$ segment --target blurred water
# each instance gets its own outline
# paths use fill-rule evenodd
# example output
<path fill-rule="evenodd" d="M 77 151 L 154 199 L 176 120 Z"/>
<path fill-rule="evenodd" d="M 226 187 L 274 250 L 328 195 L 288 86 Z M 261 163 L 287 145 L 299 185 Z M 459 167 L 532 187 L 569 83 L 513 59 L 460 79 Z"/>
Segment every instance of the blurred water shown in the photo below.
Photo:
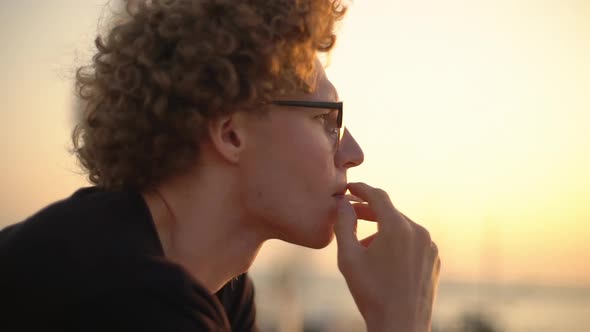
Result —
<path fill-rule="evenodd" d="M 477 284 L 457 282 L 441 282 L 433 317 L 433 331 L 487 331 L 483 329 L 468 328 L 464 325 L 472 319 L 481 319 L 497 332 L 557 331 L 578 332 L 590 332 L 590 288 L 549 287 L 545 286 Z M 256 294 L 259 322 L 262 331 L 365 331 L 364 324 L 342 278 L 338 276 L 322 276 L 310 274 L 306 271 L 302 272 L 283 271 L 279 274 L 270 274 L 254 270 L 253 276 L 256 287 Z"/>

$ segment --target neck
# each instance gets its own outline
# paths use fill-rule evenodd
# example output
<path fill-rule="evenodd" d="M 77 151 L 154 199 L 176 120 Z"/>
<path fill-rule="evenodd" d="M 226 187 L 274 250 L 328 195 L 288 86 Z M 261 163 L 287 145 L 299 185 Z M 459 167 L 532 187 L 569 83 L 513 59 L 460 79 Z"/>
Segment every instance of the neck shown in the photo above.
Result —
<path fill-rule="evenodd" d="M 188 179 L 176 178 L 161 185 L 155 190 L 142 193 L 151 213 L 166 257 L 186 269 L 192 276 L 212 293 L 217 292 L 225 283 L 248 270 L 265 240 L 244 217 L 240 210 L 240 203 L 237 195 L 224 189 L 235 187 L 220 183 L 221 179 L 200 179 L 197 185 L 186 186 Z"/>

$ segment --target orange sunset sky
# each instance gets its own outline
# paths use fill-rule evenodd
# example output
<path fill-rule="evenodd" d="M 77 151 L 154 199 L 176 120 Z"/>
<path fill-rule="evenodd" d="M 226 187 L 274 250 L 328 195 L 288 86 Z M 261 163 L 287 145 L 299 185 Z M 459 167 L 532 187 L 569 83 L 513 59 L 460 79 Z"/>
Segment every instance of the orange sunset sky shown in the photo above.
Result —
<path fill-rule="evenodd" d="M 429 229 L 440 250 L 443 264 L 442 279 L 533 282 L 567 285 L 590 285 L 590 69 L 590 2 L 586 0 L 420 0 L 356 0 L 340 29 L 340 37 L 327 71 L 345 104 L 345 123 L 365 150 L 365 163 L 350 173 L 350 181 L 361 181 L 386 189 L 400 210 Z M 92 43 L 101 19 L 109 16 L 105 1 L 54 0 L 50 1 L 0 1 L 0 185 L 0 227 L 17 222 L 50 202 L 65 197 L 88 182 L 78 172 L 75 161 L 68 153 L 72 114 L 72 75 L 76 67 L 86 63 L 92 54 Z M 301 255 L 309 255 L 318 270 L 336 274 L 335 243 L 323 251 L 301 251 Z M 275 256 L 292 249 L 285 244 L 268 243 L 255 267 L 267 269 Z M 370 226 L 361 226 L 361 236 L 375 229 Z"/>

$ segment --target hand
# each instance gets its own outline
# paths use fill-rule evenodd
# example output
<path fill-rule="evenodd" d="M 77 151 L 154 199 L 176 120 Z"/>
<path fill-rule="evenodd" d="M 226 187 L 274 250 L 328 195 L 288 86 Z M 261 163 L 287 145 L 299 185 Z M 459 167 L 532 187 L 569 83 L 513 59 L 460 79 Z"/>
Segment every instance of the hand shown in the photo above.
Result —
<path fill-rule="evenodd" d="M 338 247 L 338 266 L 345 279 L 356 304 L 366 323 L 369 331 L 384 331 L 423 332 L 431 330 L 432 310 L 436 295 L 440 270 L 440 260 L 437 247 L 431 240 L 429 232 L 423 227 L 415 223 L 398 211 L 393 205 L 386 192 L 363 183 L 350 183 L 348 187 L 349 191 L 366 202 L 352 204 L 344 199 L 339 204 L 338 220 L 335 225 L 335 231 Z M 378 232 L 367 238 L 359 241 L 356 236 L 357 218 L 378 222 Z"/>

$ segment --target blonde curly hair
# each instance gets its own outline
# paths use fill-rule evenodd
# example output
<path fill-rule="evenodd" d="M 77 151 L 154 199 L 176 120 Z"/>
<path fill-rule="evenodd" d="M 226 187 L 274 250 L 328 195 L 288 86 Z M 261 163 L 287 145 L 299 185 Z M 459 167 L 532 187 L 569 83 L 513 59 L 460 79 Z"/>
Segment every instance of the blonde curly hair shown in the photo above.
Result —
<path fill-rule="evenodd" d="M 287 93 L 299 89 L 309 90 L 317 52 L 328 52 L 335 43 L 334 25 L 345 13 L 347 7 L 337 0 L 145 0 L 127 4 L 125 19 L 115 24 L 105 37 L 98 36 L 95 41 L 97 51 L 91 64 L 78 69 L 76 76 L 77 95 L 84 103 L 79 122 L 72 133 L 73 152 L 92 183 L 106 190 L 132 188 L 141 190 L 155 185 L 168 176 L 181 172 L 193 164 L 199 157 L 199 143 L 205 137 L 207 121 L 237 109 L 256 109 L 255 105 L 269 101 L 272 95 Z"/>

